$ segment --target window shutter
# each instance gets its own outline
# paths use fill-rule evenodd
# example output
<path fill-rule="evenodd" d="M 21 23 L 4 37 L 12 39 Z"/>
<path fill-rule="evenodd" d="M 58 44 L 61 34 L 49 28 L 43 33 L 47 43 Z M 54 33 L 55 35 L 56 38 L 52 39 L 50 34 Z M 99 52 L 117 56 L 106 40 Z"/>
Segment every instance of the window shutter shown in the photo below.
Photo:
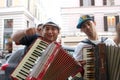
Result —
<path fill-rule="evenodd" d="M 93 21 L 94 20 L 94 16 L 92 16 Z"/>
<path fill-rule="evenodd" d="M 91 5 L 94 6 L 95 5 L 95 1 L 93 0 L 91 0 Z"/>
<path fill-rule="evenodd" d="M 80 6 L 83 6 L 83 0 L 80 0 Z"/>
<path fill-rule="evenodd" d="M 107 16 L 104 16 L 104 31 L 108 31 L 107 19 Z"/>
<path fill-rule="evenodd" d="M 6 2 L 6 6 L 9 7 L 13 6 L 12 5 L 12 0 L 7 0 Z"/>
<path fill-rule="evenodd" d="M 115 16 L 116 20 L 116 26 L 119 21 L 119 16 Z"/>
<path fill-rule="evenodd" d="M 107 0 L 103 0 L 103 5 L 107 5 Z"/>

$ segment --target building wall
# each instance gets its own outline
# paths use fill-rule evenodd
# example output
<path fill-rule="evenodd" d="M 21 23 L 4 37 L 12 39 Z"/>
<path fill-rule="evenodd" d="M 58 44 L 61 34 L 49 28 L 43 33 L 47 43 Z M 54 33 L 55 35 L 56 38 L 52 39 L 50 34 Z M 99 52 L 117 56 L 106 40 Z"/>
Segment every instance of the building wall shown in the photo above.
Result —
<path fill-rule="evenodd" d="M 95 0 L 95 6 L 102 6 L 103 0 Z"/>
<path fill-rule="evenodd" d="M 1 0 L 0 3 L 0 7 L 3 7 L 4 5 L 4 0 Z"/>
<path fill-rule="evenodd" d="M 13 33 L 19 30 L 28 28 L 29 27 L 34 27 L 38 24 L 39 20 L 38 20 L 39 18 L 40 17 L 35 15 L 39 14 L 39 6 L 40 8 L 38 1 L 39 0 L 12 0 L 12 5 L 8 7 L 6 5 L 6 0 L 1 0 L 0 3 L 0 49 L 4 49 L 4 44 L 5 46 L 4 41 L 5 43 L 4 36 L 4 28 L 5 30 L 4 25 L 4 20 L 7 19 L 13 19 Z M 15 43 L 13 42 L 13 50 L 15 50 L 19 48 L 24 47 L 22 46 L 15 45 Z M 28 7 L 28 3 L 29 1 L 29 5 Z M 36 9 L 37 11 L 37 12 L 35 11 Z M 36 5 L 37 3 L 37 7 Z"/>
<path fill-rule="evenodd" d="M 73 42 L 77 40 L 78 43 L 81 39 L 82 39 L 86 37 L 86 35 L 85 35 L 81 32 L 79 31 L 81 30 L 76 29 L 76 26 L 78 22 L 78 20 L 81 15 L 88 14 L 92 16 L 94 16 L 94 20 L 96 21 L 96 28 L 100 36 L 107 36 L 113 38 L 115 35 L 115 30 L 114 32 L 112 31 L 104 31 L 104 16 L 119 16 L 119 21 L 120 19 L 120 2 L 118 0 L 114 0 L 114 4 L 116 5 L 110 6 L 109 4 L 105 6 L 103 6 L 103 0 L 95 0 L 95 6 L 81 6 L 80 8 L 79 4 L 79 0 L 74 0 L 76 1 L 72 0 L 68 1 L 69 0 L 64 0 L 66 1 L 61 3 L 64 3 L 65 6 L 62 6 L 61 12 L 62 18 L 62 31 L 61 29 L 62 34 L 61 34 L 63 37 L 62 39 L 63 43 L 67 43 L 68 44 L 70 39 L 68 37 L 64 37 L 65 36 L 74 37 L 72 36 L 76 37 L 74 36 L 78 37 L 82 37 L 80 38 L 70 38 L 73 40 L 69 42 Z"/>
<path fill-rule="evenodd" d="M 13 0 L 12 4 L 13 2 L 13 6 L 17 6 L 21 5 L 21 4 L 20 0 Z M 21 1 L 22 1 L 23 0 L 21 0 Z"/>
<path fill-rule="evenodd" d="M 65 8 L 63 9 L 62 7 L 62 18 L 63 28 L 62 26 L 63 31 L 68 30 L 68 29 L 73 30 L 77 24 L 79 17 L 84 14 L 91 14 L 89 15 L 96 17 L 94 18 L 97 23 L 98 29 L 99 31 L 103 31 L 103 24 L 104 26 L 103 21 L 103 16 L 108 15 L 119 15 L 119 10 L 120 12 L 119 8 L 120 8 L 119 6 L 114 6 L 116 7 L 97 7 L 83 8 Z M 102 26 L 102 30 L 101 28 Z M 108 11 L 105 11 L 106 10 Z"/>
<path fill-rule="evenodd" d="M 40 18 L 37 16 L 35 16 L 38 12 L 39 14 L 39 9 L 37 9 L 41 6 L 36 6 L 36 4 L 40 4 L 38 0 L 10 0 L 12 1 L 12 5 L 8 7 L 23 7 L 27 10 L 35 17 L 38 19 Z M 6 4 L 8 4 L 6 2 L 8 1 L 6 0 L 1 0 L 0 3 L 0 8 L 7 8 Z M 36 12 L 35 10 L 37 10 L 37 13 Z"/>
<path fill-rule="evenodd" d="M 29 27 L 35 27 L 34 18 L 32 15 L 28 14 L 28 12 L 23 10 L 25 9 L 23 8 L 15 8 L 18 9 L 13 11 L 11 10 L 10 9 L 10 13 L 8 9 L 2 9 L 3 12 L 2 12 L 0 12 L 0 19 L 1 17 L 0 22 L 1 22 L 0 25 L 1 29 L 0 27 L 0 35 L 1 33 L 0 38 L 1 36 L 0 41 L 0 48 L 3 49 L 3 38 L 4 34 L 3 36 L 4 32 L 4 19 L 13 19 L 13 33 L 19 30 L 25 29 Z M 29 26 L 27 26 L 27 20 L 29 22 Z M 4 12 L 5 11 L 8 10 L 8 12 Z M 6 14 L 7 13 L 9 14 Z"/>
<path fill-rule="evenodd" d="M 118 0 L 113 1 L 115 2 L 115 5 L 120 5 L 120 1 Z"/>
<path fill-rule="evenodd" d="M 61 6 L 64 7 L 79 7 L 79 0 L 61 0 Z"/>

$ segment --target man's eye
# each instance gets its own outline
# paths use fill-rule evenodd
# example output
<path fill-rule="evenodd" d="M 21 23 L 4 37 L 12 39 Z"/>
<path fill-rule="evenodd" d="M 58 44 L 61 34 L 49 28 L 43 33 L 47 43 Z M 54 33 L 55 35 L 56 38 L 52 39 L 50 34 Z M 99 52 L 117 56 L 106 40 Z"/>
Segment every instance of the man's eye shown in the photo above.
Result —
<path fill-rule="evenodd" d="M 85 28 L 85 25 L 83 23 L 82 28 Z"/>
<path fill-rule="evenodd" d="M 91 25 L 89 22 L 88 25 Z"/>
<path fill-rule="evenodd" d="M 49 30 L 49 28 L 46 28 L 46 30 Z"/>

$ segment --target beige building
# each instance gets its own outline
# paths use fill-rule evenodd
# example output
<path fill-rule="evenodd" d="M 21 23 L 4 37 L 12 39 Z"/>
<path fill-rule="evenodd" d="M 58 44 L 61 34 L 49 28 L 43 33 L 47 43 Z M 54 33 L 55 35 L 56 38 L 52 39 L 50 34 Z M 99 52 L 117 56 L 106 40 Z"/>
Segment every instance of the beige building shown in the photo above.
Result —
<path fill-rule="evenodd" d="M 115 26 L 120 20 L 120 1 L 118 0 L 62 0 L 61 17 L 62 15 L 62 42 L 63 44 L 72 45 L 76 45 L 82 38 L 86 37 L 85 34 L 76 29 L 76 27 L 78 20 L 81 15 L 88 14 L 92 16 L 93 16 L 93 17 L 96 22 L 97 26 L 96 28 L 100 36 L 107 36 L 113 38 L 113 37 L 115 34 Z"/>
<path fill-rule="evenodd" d="M 42 12 L 40 8 L 40 0 L 0 0 L 0 49 L 6 49 L 6 44 L 9 42 L 11 42 L 11 37 L 10 39 L 11 34 L 20 29 L 24 29 L 30 27 L 34 27 L 43 19 L 39 17 L 43 16 L 40 13 Z M 16 47 L 16 49 L 20 46 L 13 45 L 15 49 Z"/>
<path fill-rule="evenodd" d="M 88 14 L 94 17 L 95 22 L 96 20 L 97 27 L 96 27 L 100 36 L 104 36 L 113 37 L 115 34 L 115 27 L 116 23 L 120 21 L 120 4 L 119 0 L 60 0 L 61 2 L 61 18 L 62 24 L 59 26 L 61 26 L 62 44 L 73 45 L 71 46 L 75 45 L 81 40 L 85 37 L 86 37 L 85 34 L 76 29 L 76 27 L 79 17 L 84 14 Z M 11 42 L 10 35 L 11 37 L 11 34 L 20 29 L 24 29 L 29 27 L 33 27 L 37 25 L 39 23 L 44 21 L 47 16 L 46 15 L 45 10 L 47 10 L 48 9 L 43 9 L 43 5 L 40 2 L 45 0 L 0 0 L 0 49 L 4 49 L 6 48 L 6 44 L 7 42 Z M 14 49 L 15 50 L 19 48 L 19 46 L 13 45 Z"/>

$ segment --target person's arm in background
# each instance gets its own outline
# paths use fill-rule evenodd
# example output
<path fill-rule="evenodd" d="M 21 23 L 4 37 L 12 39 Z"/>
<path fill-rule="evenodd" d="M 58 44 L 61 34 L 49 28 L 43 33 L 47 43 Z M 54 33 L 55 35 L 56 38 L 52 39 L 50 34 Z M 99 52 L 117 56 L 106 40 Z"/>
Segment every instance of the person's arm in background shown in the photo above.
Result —
<path fill-rule="evenodd" d="M 20 30 L 14 33 L 14 35 L 13 33 L 11 37 L 13 41 L 17 44 L 19 44 L 19 42 L 23 37 L 32 35 L 36 34 L 36 28 L 27 28 L 29 29 L 21 30 Z"/>

